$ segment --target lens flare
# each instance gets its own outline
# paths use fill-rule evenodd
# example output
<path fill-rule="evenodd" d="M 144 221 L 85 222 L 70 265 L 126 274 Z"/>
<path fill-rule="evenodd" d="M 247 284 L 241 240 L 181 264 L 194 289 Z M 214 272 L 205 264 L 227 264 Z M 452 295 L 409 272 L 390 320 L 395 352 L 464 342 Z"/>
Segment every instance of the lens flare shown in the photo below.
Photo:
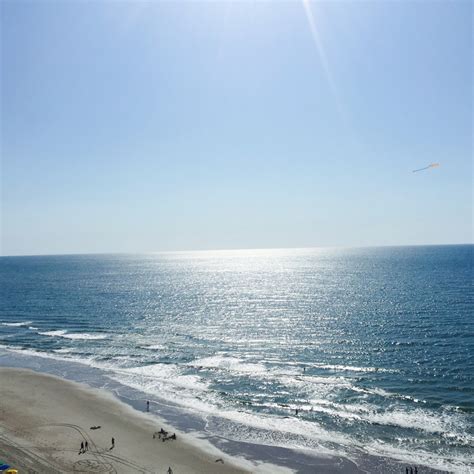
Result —
<path fill-rule="evenodd" d="M 324 74 L 335 100 L 339 113 L 345 118 L 346 116 L 339 95 L 326 54 L 317 26 L 313 13 L 310 0 L 302 0 L 303 5 L 308 22 L 310 30 L 321 64 Z"/>

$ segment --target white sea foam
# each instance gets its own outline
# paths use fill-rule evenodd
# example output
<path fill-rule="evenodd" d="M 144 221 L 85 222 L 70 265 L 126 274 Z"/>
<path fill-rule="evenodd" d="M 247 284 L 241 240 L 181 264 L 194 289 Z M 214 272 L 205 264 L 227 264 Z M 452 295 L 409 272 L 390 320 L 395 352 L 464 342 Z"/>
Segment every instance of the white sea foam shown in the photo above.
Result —
<path fill-rule="evenodd" d="M 32 349 L 26 348 L 21 348 L 14 346 L 4 345 L 6 346 L 1 346 L 2 348 L 15 353 L 27 356 L 31 356 L 52 359 L 62 361 L 70 361 L 74 360 L 73 358 L 61 356 L 56 353 L 50 352 L 40 351 Z M 87 362 L 83 359 L 78 359 L 74 361 L 86 363 Z"/>
<path fill-rule="evenodd" d="M 441 454 L 430 452 L 419 448 L 415 449 L 406 449 L 376 440 L 365 444 L 366 451 L 370 454 L 378 456 L 385 456 L 390 458 L 399 460 L 408 464 L 423 465 L 446 472 L 462 474 L 474 473 L 474 464 L 471 457 L 467 455 L 454 455 L 447 458 Z"/>
<path fill-rule="evenodd" d="M 76 340 L 97 340 L 106 339 L 108 335 L 96 333 L 69 333 L 65 330 L 54 330 L 52 331 L 38 332 L 38 334 L 45 336 L 55 337 L 59 337 Z"/>
<path fill-rule="evenodd" d="M 33 323 L 31 322 L 33 321 L 27 321 L 23 322 L 4 322 L 0 323 L 2 326 L 15 327 L 19 327 L 28 326 Z"/>
<path fill-rule="evenodd" d="M 105 334 L 91 333 L 68 333 L 61 336 L 70 339 L 75 339 L 94 340 L 99 340 L 106 339 L 108 336 Z"/>
<path fill-rule="evenodd" d="M 125 369 L 120 372 L 137 377 L 145 382 L 149 387 L 155 385 L 162 390 L 167 386 L 168 387 L 203 391 L 208 389 L 208 383 L 203 380 L 199 377 L 195 375 L 187 375 L 181 374 L 178 366 L 174 364 L 155 364 L 151 365 Z"/>
<path fill-rule="evenodd" d="M 310 364 L 310 366 L 323 369 L 340 371 L 357 372 L 399 372 L 394 369 L 388 369 L 373 367 L 362 367 L 345 365 L 329 364 Z"/>
<path fill-rule="evenodd" d="M 331 375 L 323 376 L 304 374 L 298 368 L 294 367 L 267 366 L 263 363 L 246 361 L 245 359 L 222 355 L 217 355 L 195 360 L 187 365 L 192 367 L 214 369 L 227 371 L 233 374 L 240 374 L 252 377 L 274 380 L 283 384 L 291 386 L 308 387 L 315 385 L 326 385 L 350 388 L 353 387 L 349 380 L 342 376 Z"/>
<path fill-rule="evenodd" d="M 353 391 L 362 393 L 367 394 L 376 395 L 384 397 L 398 397 L 398 395 L 396 394 L 391 393 L 379 388 L 365 388 L 354 386 L 352 388 Z"/>
<path fill-rule="evenodd" d="M 166 347 L 165 345 L 157 344 L 152 344 L 148 345 L 143 345 L 139 346 L 140 348 L 150 350 L 159 350 L 166 349 Z"/>
<path fill-rule="evenodd" d="M 308 410 L 324 413 L 334 417 L 357 420 L 371 424 L 386 425 L 395 426 L 399 428 L 414 429 L 428 433 L 435 433 L 447 437 L 455 438 L 463 444 L 472 444 L 474 441 L 474 437 L 467 433 L 467 428 L 463 422 L 463 418 L 455 414 L 439 413 L 434 413 L 424 409 L 418 409 L 406 410 L 394 408 L 388 408 L 382 412 L 373 404 L 341 404 L 319 399 L 311 400 L 309 405 L 305 406 L 290 405 L 291 408 L 299 407 L 302 410 Z"/>
<path fill-rule="evenodd" d="M 195 360 L 190 365 L 197 367 L 225 370 L 230 372 L 252 374 L 263 374 L 267 372 L 267 368 L 263 364 L 259 363 L 244 362 L 243 359 L 232 357 L 228 357 L 216 355 L 217 356 L 213 356 Z"/>
<path fill-rule="evenodd" d="M 366 415 L 362 415 L 362 419 L 375 424 L 388 425 L 411 429 L 415 429 L 429 433 L 438 433 L 444 435 L 459 437 L 468 436 L 463 423 L 462 418 L 453 414 L 439 413 L 434 413 L 424 409 L 419 408 L 413 410 L 391 409 L 387 409 L 382 412 L 370 412 Z"/>
<path fill-rule="evenodd" d="M 328 397 L 336 390 L 345 389 L 349 390 L 354 387 L 350 380 L 342 376 L 335 375 L 321 376 L 302 374 L 300 370 L 294 367 L 276 366 L 268 367 L 261 363 L 250 362 L 244 359 L 222 355 L 216 355 L 214 356 L 198 359 L 188 364 L 188 365 L 199 369 L 204 368 L 220 371 L 228 372 L 233 376 L 242 376 L 264 381 L 266 383 L 272 382 L 291 389 L 297 393 L 304 394 L 309 398 L 317 397 L 322 398 Z"/>

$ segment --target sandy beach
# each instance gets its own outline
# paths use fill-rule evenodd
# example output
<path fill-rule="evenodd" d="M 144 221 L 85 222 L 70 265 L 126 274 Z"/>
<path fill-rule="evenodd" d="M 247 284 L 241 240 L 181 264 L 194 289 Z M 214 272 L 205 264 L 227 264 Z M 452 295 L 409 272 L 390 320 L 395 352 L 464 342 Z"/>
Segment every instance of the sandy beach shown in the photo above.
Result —
<path fill-rule="evenodd" d="M 253 466 L 249 463 L 231 458 L 211 447 L 205 450 L 190 435 L 184 435 L 161 422 L 153 415 L 139 412 L 121 402 L 108 393 L 55 377 L 22 369 L 0 368 L 0 457 L 22 472 L 54 473 L 73 472 L 128 473 L 134 472 L 153 473 L 166 473 L 171 466 L 172 473 L 232 473 L 255 472 L 282 472 L 275 466 Z M 176 440 L 163 441 L 153 434 L 162 428 L 177 436 Z M 81 443 L 87 442 L 89 449 L 80 455 Z M 112 449 L 112 437 L 116 443 Z M 100 429 L 90 429 L 98 425 Z"/>

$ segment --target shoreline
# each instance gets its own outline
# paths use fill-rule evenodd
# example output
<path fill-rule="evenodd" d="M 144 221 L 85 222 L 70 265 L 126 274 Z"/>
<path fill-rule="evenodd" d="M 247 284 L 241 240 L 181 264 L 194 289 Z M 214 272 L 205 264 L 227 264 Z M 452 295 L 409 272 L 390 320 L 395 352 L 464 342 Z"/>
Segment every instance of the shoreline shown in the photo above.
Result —
<path fill-rule="evenodd" d="M 154 415 L 137 411 L 104 390 L 96 389 L 51 375 L 24 369 L 0 367 L 0 379 L 5 382 L 0 383 L 0 446 L 3 458 L 14 467 L 19 467 L 24 472 L 105 472 L 118 473 L 141 472 L 166 472 L 170 466 L 173 473 L 211 473 L 286 472 L 292 471 L 264 464 L 257 466 L 243 460 L 233 458 L 211 446 L 202 447 L 189 435 L 176 430 Z M 177 439 L 164 441 L 152 435 L 163 427 L 169 434 L 176 433 Z M 87 441 L 90 449 L 84 453 L 79 453 L 81 444 Z M 91 426 L 101 426 L 93 431 Z M 110 443 L 114 437 L 114 446 Z"/>
<path fill-rule="evenodd" d="M 350 457 L 335 453 L 322 452 L 234 440 L 203 432 L 202 419 L 169 404 L 161 404 L 157 398 L 150 398 L 151 413 L 146 413 L 147 394 L 124 386 L 111 379 L 101 370 L 85 364 L 11 352 L 7 350 L 0 353 L 0 379 L 5 379 L 1 371 L 16 371 L 29 373 L 31 377 L 50 378 L 63 386 L 79 388 L 79 392 L 93 393 L 99 399 L 118 404 L 133 419 L 146 420 L 147 424 L 151 424 L 144 439 L 152 438 L 152 434 L 162 426 L 171 433 L 175 432 L 180 440 L 191 446 L 191 450 L 212 461 L 222 458 L 224 463 L 217 472 L 247 472 L 267 474 L 292 473 L 307 474 L 316 472 L 333 473 L 357 473 L 384 472 L 388 474 L 402 472 L 410 463 L 380 455 L 368 454 L 356 450 Z M 2 417 L 5 387 L 0 387 L 0 427 L 4 425 Z M 421 472 L 432 474 L 443 472 L 425 465 Z M 183 471 L 173 470 L 174 474 L 180 473 L 203 472 L 193 467 Z M 163 444 L 172 449 L 176 441 L 169 441 Z M 166 472 L 169 466 L 164 469 L 137 472 Z M 71 451 L 76 457 L 81 442 Z M 15 443 L 11 442 L 9 450 L 15 452 Z M 77 416 L 77 405 L 70 416 Z M 25 446 L 21 438 L 17 444 Z M 0 436 L 0 449 L 4 448 Z M 127 470 L 110 472 L 131 472 Z M 108 443 L 110 448 L 110 437 Z"/>

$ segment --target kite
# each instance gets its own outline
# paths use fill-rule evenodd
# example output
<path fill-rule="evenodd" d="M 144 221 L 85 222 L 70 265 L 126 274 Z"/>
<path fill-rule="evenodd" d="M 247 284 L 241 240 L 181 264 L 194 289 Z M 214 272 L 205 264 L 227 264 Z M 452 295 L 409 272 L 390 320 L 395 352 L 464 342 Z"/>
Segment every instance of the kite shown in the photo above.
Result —
<path fill-rule="evenodd" d="M 425 170 L 432 168 L 435 168 L 440 166 L 440 164 L 438 163 L 433 163 L 425 167 L 419 169 L 413 170 L 413 173 Z"/>

